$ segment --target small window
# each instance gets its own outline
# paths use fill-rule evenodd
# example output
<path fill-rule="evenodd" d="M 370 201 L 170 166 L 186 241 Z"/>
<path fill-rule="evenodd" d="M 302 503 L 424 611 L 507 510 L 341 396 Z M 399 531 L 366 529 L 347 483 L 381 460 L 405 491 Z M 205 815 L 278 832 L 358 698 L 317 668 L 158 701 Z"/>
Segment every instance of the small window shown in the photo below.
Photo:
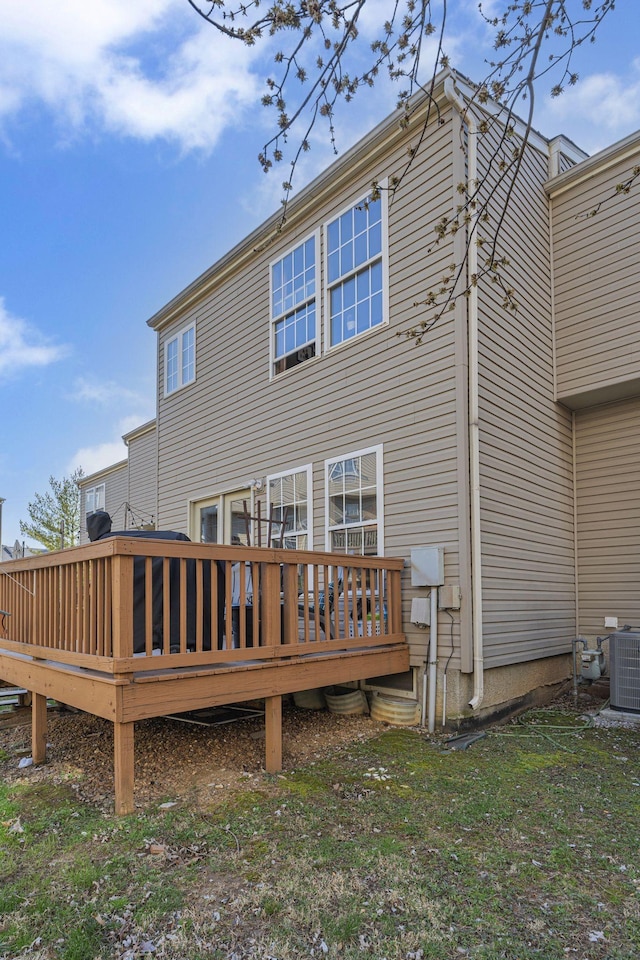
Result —
<path fill-rule="evenodd" d="M 328 224 L 326 230 L 328 337 L 330 346 L 334 346 L 359 335 L 383 323 L 385 317 L 384 296 L 383 231 L 383 199 L 365 199 Z"/>
<path fill-rule="evenodd" d="M 284 547 L 288 549 L 312 549 L 311 496 L 311 467 L 307 466 L 297 470 L 268 477 L 268 503 L 273 509 L 273 518 L 278 524 L 273 533 L 274 541 L 280 533 L 279 523 L 284 523 Z"/>
<path fill-rule="evenodd" d="M 97 510 L 105 510 L 105 484 L 103 483 L 96 486 L 86 489 L 85 496 L 85 511 L 87 515 L 96 511 Z"/>
<path fill-rule="evenodd" d="M 316 307 L 316 237 L 314 236 L 300 244 L 271 265 L 270 282 L 271 295 L 270 302 L 271 328 L 272 374 L 276 375 L 292 368 L 316 355 L 317 326 Z"/>
<path fill-rule="evenodd" d="M 166 342 L 165 347 L 165 394 L 172 393 L 195 380 L 195 325 L 191 325 Z"/>
<path fill-rule="evenodd" d="M 326 461 L 326 489 L 327 549 L 331 551 L 359 555 L 382 555 L 382 446 L 377 446 L 342 458 Z"/>

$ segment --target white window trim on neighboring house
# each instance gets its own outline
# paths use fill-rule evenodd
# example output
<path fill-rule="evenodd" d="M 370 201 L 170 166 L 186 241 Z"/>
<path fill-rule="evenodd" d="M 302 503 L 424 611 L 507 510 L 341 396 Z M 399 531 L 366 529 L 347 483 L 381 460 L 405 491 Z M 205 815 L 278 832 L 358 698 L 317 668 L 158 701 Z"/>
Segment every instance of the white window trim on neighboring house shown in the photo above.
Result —
<path fill-rule="evenodd" d="M 269 338 L 270 378 L 272 379 L 286 373 L 308 360 L 319 356 L 321 339 L 320 252 L 320 231 L 316 230 L 298 243 L 287 250 L 269 264 Z M 313 262 L 314 272 L 313 291 L 309 293 L 304 284 L 300 299 L 296 301 L 294 292 L 294 300 L 285 308 L 284 302 L 274 301 L 278 288 L 274 282 L 274 275 L 278 266 L 301 249 L 305 250 L 310 241 L 313 245 Z M 287 352 L 285 348 L 279 352 L 276 345 L 279 326 L 295 323 L 294 318 L 299 311 L 307 310 L 313 305 L 315 315 L 315 336 L 305 339 L 304 343 L 296 344 Z M 283 369 L 276 369 L 279 363 Z"/>
<path fill-rule="evenodd" d="M 167 396 L 172 394 L 195 381 L 196 373 L 196 359 L 195 355 L 196 339 L 196 324 L 192 322 L 167 340 L 164 345 L 164 395 Z M 176 358 L 175 381 L 170 387 L 169 376 L 170 350 L 174 345 Z M 191 333 L 191 343 L 185 349 L 185 338 Z M 174 377 L 172 372 L 172 382 Z"/>
<path fill-rule="evenodd" d="M 388 247 L 388 223 L 387 180 L 381 182 L 380 208 L 381 212 L 381 250 L 351 269 L 343 271 L 333 280 L 329 279 L 330 266 L 329 230 L 347 214 L 351 213 L 366 203 L 369 194 L 363 195 L 360 199 L 341 210 L 337 215 L 326 222 L 323 227 L 324 247 L 324 346 L 325 352 L 342 347 L 389 324 L 389 304 Z M 352 278 L 357 283 L 357 277 L 374 266 L 380 263 L 382 275 L 381 307 L 382 315 L 381 321 L 354 333 L 332 342 L 332 319 L 331 300 L 333 291 L 345 286 Z M 357 328 L 357 307 L 355 320 Z"/>
<path fill-rule="evenodd" d="M 85 516 L 98 510 L 105 510 L 105 498 L 106 486 L 104 482 L 95 486 L 86 488 L 85 493 Z"/>
<path fill-rule="evenodd" d="M 266 480 L 267 496 L 267 508 L 269 517 L 272 502 L 271 497 L 271 482 L 298 474 L 306 474 L 307 530 L 294 530 L 289 536 L 296 536 L 296 543 L 298 537 L 305 534 L 307 538 L 307 544 L 306 549 L 313 550 L 313 501 L 312 478 L 312 465 L 308 464 L 267 476 Z M 278 531 L 274 531 L 273 538 L 276 539 Z"/>
<path fill-rule="evenodd" d="M 348 452 L 340 456 L 325 460 L 325 549 L 331 552 L 331 533 L 334 531 L 354 529 L 375 526 L 377 534 L 377 556 L 384 556 L 384 502 L 383 445 L 380 444 L 352 452 Z M 347 462 L 371 453 L 376 454 L 376 509 L 377 515 L 375 521 L 365 521 L 359 520 L 352 523 L 330 524 L 330 489 L 329 482 L 331 467 L 342 462 Z"/>

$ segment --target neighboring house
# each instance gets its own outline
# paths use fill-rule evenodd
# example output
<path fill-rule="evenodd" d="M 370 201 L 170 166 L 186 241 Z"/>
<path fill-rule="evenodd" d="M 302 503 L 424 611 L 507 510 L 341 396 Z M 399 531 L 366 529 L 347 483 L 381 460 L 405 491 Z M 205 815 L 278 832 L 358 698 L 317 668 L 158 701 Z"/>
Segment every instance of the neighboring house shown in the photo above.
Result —
<path fill-rule="evenodd" d="M 128 449 L 127 459 L 83 478 L 79 484 L 81 499 L 80 543 L 87 543 L 86 516 L 96 510 L 105 510 L 112 516 L 113 530 L 154 529 L 157 512 L 157 490 L 156 421 L 152 420 L 124 435 L 123 439 Z"/>
<path fill-rule="evenodd" d="M 411 584 L 420 547 L 443 548 L 444 581 L 437 620 L 438 717 L 491 711 L 571 674 L 571 642 L 579 632 L 603 633 L 605 615 L 640 624 L 638 541 L 640 438 L 639 278 L 640 191 L 616 196 L 615 187 L 639 161 L 640 134 L 590 160 L 565 139 L 531 135 L 503 225 L 500 253 L 510 258 L 505 273 L 516 292 L 518 312 L 510 312 L 497 285 L 483 279 L 416 344 L 403 333 L 434 311 L 417 305 L 465 250 L 465 229 L 435 244 L 434 226 L 460 203 L 459 183 L 482 181 L 492 214 L 490 151 L 502 156 L 498 129 L 478 141 L 477 159 L 462 146 L 476 135 L 458 108 L 469 84 L 447 70 L 436 85 L 433 126 L 395 196 L 369 201 L 372 181 L 386 186 L 406 168 L 408 146 L 416 142 L 421 117 L 404 131 L 394 114 L 291 200 L 282 232 L 275 214 L 148 321 L 158 335 L 157 526 L 182 531 L 196 541 L 257 543 L 257 517 L 286 518 L 284 546 L 405 557 L 404 626 L 411 647 L 411 674 L 373 682 L 404 695 L 420 695 L 427 666 L 429 630 L 412 622 L 412 599 L 429 598 L 428 588 Z M 607 199 L 596 217 L 582 216 L 603 198 Z M 520 131 L 503 149 L 507 163 Z"/>

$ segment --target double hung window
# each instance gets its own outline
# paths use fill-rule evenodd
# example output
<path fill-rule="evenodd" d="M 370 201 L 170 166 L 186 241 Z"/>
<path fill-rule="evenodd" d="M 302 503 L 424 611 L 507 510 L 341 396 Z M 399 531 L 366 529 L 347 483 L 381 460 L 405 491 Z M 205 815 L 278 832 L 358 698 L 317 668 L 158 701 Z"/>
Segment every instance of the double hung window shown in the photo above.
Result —
<path fill-rule="evenodd" d="M 327 550 L 358 555 L 375 555 L 383 553 L 382 533 L 382 447 L 378 446 L 326 462 L 326 482 Z"/>
<path fill-rule="evenodd" d="M 195 325 L 192 324 L 167 341 L 165 345 L 165 394 L 170 394 L 195 380 Z"/>
<path fill-rule="evenodd" d="M 311 500 L 311 465 L 297 470 L 268 477 L 268 495 L 269 505 L 273 510 L 273 520 L 279 524 L 284 523 L 284 547 L 290 549 L 312 549 Z M 277 539 L 281 528 L 277 525 L 273 531 L 273 538 Z"/>
<path fill-rule="evenodd" d="M 105 484 L 103 483 L 86 489 L 85 496 L 85 511 L 87 515 L 96 511 L 97 510 L 104 510 L 105 506 Z"/>
<path fill-rule="evenodd" d="M 327 294 L 328 310 L 328 340 L 330 348 L 365 332 L 382 323 L 384 319 L 383 274 L 383 209 L 382 198 L 374 200 L 364 200 L 329 223 L 326 229 Z"/>
<path fill-rule="evenodd" d="M 277 375 L 315 356 L 316 352 L 317 323 L 316 314 L 316 237 L 312 236 L 291 250 L 271 265 L 271 286 L 272 374 Z"/>

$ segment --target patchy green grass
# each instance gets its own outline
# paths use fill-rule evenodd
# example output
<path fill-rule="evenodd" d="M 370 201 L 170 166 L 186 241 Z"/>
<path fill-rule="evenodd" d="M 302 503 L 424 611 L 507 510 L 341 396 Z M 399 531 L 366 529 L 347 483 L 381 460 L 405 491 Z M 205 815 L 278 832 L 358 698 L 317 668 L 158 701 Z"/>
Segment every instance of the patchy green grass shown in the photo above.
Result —
<path fill-rule="evenodd" d="M 28 782 L 0 787 L 0 956 L 38 960 L 101 960 L 153 956 L 185 960 L 247 958 L 298 960 L 303 957 L 391 960 L 446 960 L 464 956 L 481 960 L 629 960 L 638 956 L 640 941 L 640 869 L 637 852 L 640 811 L 639 730 L 588 728 L 569 713 L 536 711 L 520 722 L 496 729 L 464 751 L 449 751 L 415 731 L 391 729 L 375 740 L 357 743 L 337 756 L 280 777 L 265 777 L 265 790 L 240 793 L 231 802 L 204 810 L 184 805 L 118 819 L 77 801 L 71 787 Z"/>

